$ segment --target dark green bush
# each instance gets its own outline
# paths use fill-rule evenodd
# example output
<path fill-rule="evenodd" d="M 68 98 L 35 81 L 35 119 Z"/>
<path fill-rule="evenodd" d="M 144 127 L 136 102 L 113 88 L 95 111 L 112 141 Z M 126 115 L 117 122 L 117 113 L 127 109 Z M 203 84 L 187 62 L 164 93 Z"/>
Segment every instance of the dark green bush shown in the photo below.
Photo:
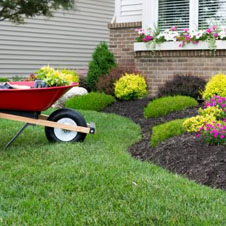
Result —
<path fill-rule="evenodd" d="M 10 82 L 10 80 L 9 79 L 4 77 L 0 77 L 0 82 Z"/>
<path fill-rule="evenodd" d="M 178 95 L 189 96 L 194 98 L 197 99 L 201 98 L 201 96 L 200 91 L 204 90 L 206 83 L 207 82 L 203 79 L 199 77 L 190 75 L 176 75 L 173 80 L 167 81 L 164 86 L 159 89 L 158 95 L 159 97 L 164 96 L 171 96 Z"/>
<path fill-rule="evenodd" d="M 80 76 L 79 81 L 79 87 L 83 87 L 84 88 L 89 92 L 91 91 L 89 87 L 88 83 L 87 79 L 88 81 L 87 76 Z"/>
<path fill-rule="evenodd" d="M 183 110 L 190 107 L 197 106 L 198 104 L 196 100 L 194 98 L 186 96 L 175 96 L 171 97 L 162 97 L 154 100 L 150 102 L 146 108 L 144 110 L 144 116 L 148 118 L 153 118 L 163 116 L 168 114 L 172 112 L 179 111 Z"/>
<path fill-rule="evenodd" d="M 89 64 L 88 77 L 88 84 L 90 88 L 92 91 L 96 91 L 96 84 L 100 76 L 103 76 L 109 73 L 111 69 L 115 67 L 116 65 L 114 55 L 110 52 L 106 43 L 104 42 L 97 46 L 97 47 L 92 55 L 92 60 Z"/>
<path fill-rule="evenodd" d="M 158 125 L 152 128 L 151 145 L 152 147 L 156 147 L 158 145 L 162 142 L 171 137 L 178 136 L 186 132 L 185 131 L 182 126 L 183 122 L 187 119 L 178 119 L 162 124 Z"/>
<path fill-rule="evenodd" d="M 69 108 L 87 110 L 100 111 L 102 110 L 109 105 L 110 105 L 115 102 L 115 98 L 109 95 L 107 95 L 103 93 L 98 93 L 92 92 L 88 94 L 80 96 L 73 97 L 67 100 L 65 104 L 65 106 Z"/>

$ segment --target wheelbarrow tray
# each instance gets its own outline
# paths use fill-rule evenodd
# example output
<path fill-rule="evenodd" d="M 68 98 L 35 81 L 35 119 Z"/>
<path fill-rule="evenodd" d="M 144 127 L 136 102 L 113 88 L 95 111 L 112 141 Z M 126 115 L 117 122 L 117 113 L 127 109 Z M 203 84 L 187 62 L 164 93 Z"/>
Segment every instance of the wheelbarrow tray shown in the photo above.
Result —
<path fill-rule="evenodd" d="M 21 111 L 26 111 L 39 112 L 47 110 L 50 107 L 64 94 L 70 89 L 73 87 L 79 85 L 76 83 L 71 84 L 73 85 L 42 88 L 33 88 L 34 86 L 34 82 L 10 82 L 10 84 L 15 85 L 31 86 L 31 89 L 0 89 L 0 110 L 5 110 L 3 109 Z"/>
<path fill-rule="evenodd" d="M 76 83 L 68 86 L 64 86 L 41 88 L 34 88 L 34 82 L 12 82 L 9 84 L 16 85 L 22 85 L 32 87 L 29 89 L 0 89 L 0 119 L 6 119 L 20 122 L 24 122 L 25 124 L 11 140 L 10 140 L 6 146 L 6 148 L 10 146 L 15 139 L 20 135 L 27 126 L 31 125 L 35 125 L 44 126 L 46 131 L 47 139 L 52 142 L 65 141 L 71 142 L 83 141 L 86 137 L 77 134 L 96 134 L 96 127 L 94 122 L 86 123 L 86 122 L 82 115 L 74 110 L 65 108 L 56 110 L 49 116 L 41 114 L 41 112 L 48 109 L 57 100 L 66 92 L 73 87 L 79 85 Z M 65 137 L 63 137 L 62 133 L 58 133 L 57 139 L 52 137 L 56 135 L 55 129 L 60 129 L 66 134 L 68 134 L 68 131 L 77 132 L 73 138 L 70 137 L 70 140 L 65 140 Z M 68 120 L 63 122 L 60 120 Z"/>

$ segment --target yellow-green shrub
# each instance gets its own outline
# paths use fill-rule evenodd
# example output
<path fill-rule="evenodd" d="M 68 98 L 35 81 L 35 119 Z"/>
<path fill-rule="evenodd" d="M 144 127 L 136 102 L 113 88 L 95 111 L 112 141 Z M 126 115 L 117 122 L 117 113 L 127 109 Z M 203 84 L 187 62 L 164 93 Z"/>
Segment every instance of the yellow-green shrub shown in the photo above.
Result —
<path fill-rule="evenodd" d="M 216 117 L 215 117 L 212 115 L 207 115 L 205 116 L 201 115 L 197 115 L 197 116 L 189 118 L 183 123 L 183 128 L 184 128 L 186 132 L 198 132 L 201 127 L 202 127 L 206 128 L 204 127 L 208 124 L 212 124 L 215 120 L 216 122 Z"/>
<path fill-rule="evenodd" d="M 203 99 L 209 99 L 213 97 L 215 95 L 221 96 L 222 97 L 226 97 L 226 75 L 222 73 L 218 73 L 218 74 L 213 76 L 207 84 L 203 93 L 202 92 Z"/>
<path fill-rule="evenodd" d="M 62 72 L 65 79 L 70 82 L 77 82 L 75 83 L 79 82 L 79 75 L 75 72 L 77 71 L 65 69 L 61 69 L 60 72 Z"/>
<path fill-rule="evenodd" d="M 200 108 L 198 112 L 200 114 L 198 115 L 206 116 L 211 115 L 218 119 L 219 117 L 219 119 L 224 117 L 224 115 L 225 115 L 223 110 L 218 108 L 219 107 L 208 107 L 204 109 L 202 109 Z"/>
<path fill-rule="evenodd" d="M 125 100 L 130 100 L 139 98 L 144 97 L 147 93 L 147 87 L 145 79 L 139 74 L 127 74 L 126 72 L 125 76 L 121 77 L 115 84 L 115 96 L 120 99 Z"/>

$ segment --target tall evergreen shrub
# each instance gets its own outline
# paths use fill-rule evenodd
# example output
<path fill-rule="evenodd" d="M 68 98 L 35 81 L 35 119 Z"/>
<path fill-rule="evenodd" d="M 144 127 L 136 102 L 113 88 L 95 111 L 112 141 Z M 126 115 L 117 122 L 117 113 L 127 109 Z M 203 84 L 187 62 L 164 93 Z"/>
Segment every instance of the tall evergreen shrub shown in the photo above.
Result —
<path fill-rule="evenodd" d="M 116 65 L 114 55 L 110 52 L 106 43 L 104 42 L 103 42 L 99 44 L 92 55 L 92 60 L 89 64 L 88 77 L 88 84 L 89 86 L 92 91 L 96 91 L 96 84 L 100 76 L 103 76 L 109 73 L 111 69 L 115 67 Z"/>

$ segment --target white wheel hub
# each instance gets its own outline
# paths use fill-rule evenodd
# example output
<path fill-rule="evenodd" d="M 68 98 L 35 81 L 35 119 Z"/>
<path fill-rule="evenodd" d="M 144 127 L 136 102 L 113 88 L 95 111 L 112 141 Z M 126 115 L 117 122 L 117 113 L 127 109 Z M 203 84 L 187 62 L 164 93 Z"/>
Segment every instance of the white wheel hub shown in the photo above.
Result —
<path fill-rule="evenodd" d="M 66 130 L 58 128 L 54 128 L 54 132 L 56 137 L 61 141 L 67 142 L 71 141 L 77 136 L 77 132 L 73 131 Z M 57 123 L 65 124 L 66 125 L 77 126 L 76 122 L 70 118 L 63 118 L 59 120 L 58 119 Z"/>

